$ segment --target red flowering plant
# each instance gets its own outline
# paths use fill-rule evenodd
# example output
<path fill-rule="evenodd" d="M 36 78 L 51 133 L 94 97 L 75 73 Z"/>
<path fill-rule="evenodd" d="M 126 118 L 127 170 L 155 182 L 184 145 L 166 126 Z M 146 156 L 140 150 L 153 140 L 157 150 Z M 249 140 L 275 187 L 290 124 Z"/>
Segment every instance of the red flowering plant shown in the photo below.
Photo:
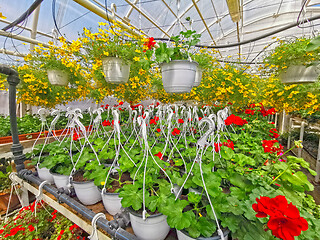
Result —
<path fill-rule="evenodd" d="M 81 239 L 86 239 L 87 234 L 81 229 L 76 225 L 55 210 L 48 206 L 44 203 L 38 203 L 36 206 L 34 201 L 28 206 L 24 207 L 18 212 L 14 216 L 9 217 L 7 221 L 0 224 L 0 239 L 8 239 L 16 240 L 14 239 L 32 240 L 37 239 L 41 240 L 48 239 L 68 239 L 72 240 Z M 36 216 L 34 215 L 36 210 Z M 49 214 L 51 211 L 51 215 Z"/>
<path fill-rule="evenodd" d="M 270 217 L 267 223 L 267 227 L 271 230 L 273 235 L 278 238 L 285 240 L 294 240 L 294 237 L 300 235 L 302 231 L 306 231 L 308 228 L 308 223 L 305 218 L 301 217 L 298 208 L 291 203 L 289 205 L 285 196 L 279 195 L 273 198 L 267 197 L 262 197 L 256 199 L 257 203 L 253 204 L 252 207 L 255 212 L 257 212 L 256 217 L 261 218 Z"/>

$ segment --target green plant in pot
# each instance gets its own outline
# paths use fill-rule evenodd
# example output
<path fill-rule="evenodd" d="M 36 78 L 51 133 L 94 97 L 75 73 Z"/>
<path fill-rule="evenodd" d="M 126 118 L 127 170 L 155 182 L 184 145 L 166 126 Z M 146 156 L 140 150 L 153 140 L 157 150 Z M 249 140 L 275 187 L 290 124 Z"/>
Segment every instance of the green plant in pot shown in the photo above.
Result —
<path fill-rule="evenodd" d="M 269 54 L 264 60 L 266 67 L 268 67 L 278 75 L 283 83 L 311 83 L 315 82 L 318 78 L 318 73 L 317 66 L 319 61 L 319 57 L 320 49 L 316 47 L 316 43 L 309 45 L 311 39 L 302 38 L 291 41 L 280 41 L 280 44 L 273 50 Z"/>
<path fill-rule="evenodd" d="M 162 75 L 163 87 L 167 93 L 183 93 L 190 92 L 194 84 L 195 80 L 198 63 L 192 61 L 191 56 L 191 48 L 197 44 L 200 40 L 201 35 L 196 33 L 196 31 L 187 30 L 189 31 L 182 32 L 178 35 L 170 38 L 174 41 L 174 47 L 168 47 L 166 43 L 159 43 L 159 48 L 156 49 L 155 52 L 156 61 L 160 64 Z"/>
<path fill-rule="evenodd" d="M 100 23 L 99 32 L 97 33 L 92 33 L 89 29 L 84 29 L 83 37 L 81 41 L 83 42 L 84 49 L 86 53 L 86 61 L 92 65 L 92 71 L 94 79 L 98 85 L 105 86 L 105 82 L 113 84 L 122 84 L 128 81 L 130 73 L 130 65 L 140 62 L 147 68 L 150 64 L 149 60 L 152 54 L 152 51 L 144 51 L 142 38 L 134 36 L 130 33 L 120 28 L 120 27 L 116 22 L 110 23 L 109 29 L 105 28 L 106 23 Z M 108 85 L 109 87 L 113 87 L 112 85 Z"/>
<path fill-rule="evenodd" d="M 208 70 L 208 68 L 212 67 L 212 62 L 213 58 L 212 57 L 208 52 L 204 50 L 200 50 L 198 53 L 192 54 L 191 59 L 199 64 L 197 70 L 194 85 L 194 87 L 198 87 L 199 86 L 201 82 L 202 74 L 204 70 Z"/>

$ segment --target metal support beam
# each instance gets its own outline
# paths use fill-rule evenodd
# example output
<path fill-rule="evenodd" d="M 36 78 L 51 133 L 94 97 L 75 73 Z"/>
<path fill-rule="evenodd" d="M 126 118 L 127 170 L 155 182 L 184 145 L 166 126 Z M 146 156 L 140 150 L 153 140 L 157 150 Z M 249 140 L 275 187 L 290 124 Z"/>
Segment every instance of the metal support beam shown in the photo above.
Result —
<path fill-rule="evenodd" d="M 102 9 L 94 4 L 88 0 L 72 0 L 77 3 L 83 7 L 91 11 L 102 18 L 108 21 L 113 20 L 113 21 L 117 21 L 120 25 L 129 32 L 137 36 L 141 36 L 141 34 L 139 32 L 135 31 L 129 26 L 128 25 L 117 20 L 116 18 L 109 14 L 103 9 Z"/>
<path fill-rule="evenodd" d="M 178 18 L 178 17 L 166 2 L 167 1 L 163 0 L 162 1 L 169 10 L 175 17 L 177 20 Z M 186 26 L 181 22 L 181 25 L 187 30 Z"/>
<path fill-rule="evenodd" d="M 193 4 L 197 11 L 207 31 L 215 46 L 216 44 L 215 40 L 214 40 L 212 35 L 208 27 L 207 23 L 206 23 L 202 14 L 196 2 L 196 0 L 192 0 Z"/>
<path fill-rule="evenodd" d="M 52 38 L 52 36 L 46 33 L 39 31 L 37 31 L 37 34 L 50 38 Z M 32 30 L 33 29 L 24 26 L 18 25 L 14 26 L 17 27 L 19 27 L 20 28 L 31 32 Z M 7 23 L 5 24 L 10 24 L 11 22 L 4 19 L 1 19 L 0 17 L 0 22 Z"/>
<path fill-rule="evenodd" d="M 142 11 L 136 6 L 131 2 L 128 0 L 124 0 L 137 11 L 150 22 L 155 26 L 163 33 L 168 37 L 170 38 L 170 35 L 164 30 L 153 20 L 145 13 Z"/>
<path fill-rule="evenodd" d="M 125 16 L 125 17 L 129 19 L 130 16 L 134 8 L 131 6 L 131 8 L 130 8 Z M 139 0 L 134 0 L 133 4 L 136 5 L 137 4 Z"/>
<path fill-rule="evenodd" d="M 192 4 L 194 3 L 190 4 L 182 14 L 175 20 L 174 21 L 171 25 L 166 31 L 167 33 L 171 30 L 178 20 L 179 19 L 181 19 L 194 5 Z M 199 2 L 199 0 L 196 0 L 196 2 Z M 165 35 L 161 36 L 164 37 L 164 36 Z"/>
<path fill-rule="evenodd" d="M 19 57 L 24 57 L 27 55 L 25 54 L 24 54 L 8 50 L 4 49 L 0 49 L 0 53 L 1 53 L 14 56 Z"/>
<path fill-rule="evenodd" d="M 45 47 L 49 47 L 50 45 L 46 43 L 26 37 L 20 35 L 12 34 L 12 33 L 1 30 L 0 31 L 0 36 L 3 36 L 18 40 L 25 42 L 31 43 L 37 45 L 41 44 Z"/>
<path fill-rule="evenodd" d="M 40 10 L 41 4 L 35 9 L 35 10 L 33 14 L 34 14 L 33 16 L 33 20 L 31 30 L 31 39 L 36 39 L 37 31 L 38 22 Z M 35 46 L 32 42 L 30 45 L 30 51 L 34 50 L 34 46 Z"/>

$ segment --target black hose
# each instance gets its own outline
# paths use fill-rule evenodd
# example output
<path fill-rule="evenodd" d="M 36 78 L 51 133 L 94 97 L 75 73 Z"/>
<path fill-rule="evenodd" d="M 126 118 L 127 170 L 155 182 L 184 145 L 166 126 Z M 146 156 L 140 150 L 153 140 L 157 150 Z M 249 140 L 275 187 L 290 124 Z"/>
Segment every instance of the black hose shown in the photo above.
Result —
<path fill-rule="evenodd" d="M 30 6 L 28 10 L 21 15 L 21 16 L 11 23 L 2 29 L 4 31 L 8 30 L 8 29 L 12 28 L 23 21 L 30 16 L 31 13 L 41 4 L 43 0 L 35 0 L 35 2 Z"/>

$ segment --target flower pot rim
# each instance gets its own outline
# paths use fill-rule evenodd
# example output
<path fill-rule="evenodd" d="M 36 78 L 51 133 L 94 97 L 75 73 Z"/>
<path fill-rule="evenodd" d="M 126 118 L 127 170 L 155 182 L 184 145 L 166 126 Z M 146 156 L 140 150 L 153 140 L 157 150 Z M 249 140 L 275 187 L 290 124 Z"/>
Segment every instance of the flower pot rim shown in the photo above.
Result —
<path fill-rule="evenodd" d="M 101 191 L 102 194 L 107 195 L 119 195 L 119 193 L 111 193 L 106 191 L 106 188 L 105 191 L 102 191 L 104 190 L 99 188 L 98 187 L 99 191 Z"/>
<path fill-rule="evenodd" d="M 111 57 L 107 56 L 102 58 L 101 57 L 101 61 L 103 61 L 109 59 L 116 59 L 122 61 L 124 65 L 129 65 L 130 66 L 131 65 L 130 60 L 125 60 L 119 57 Z"/>
<path fill-rule="evenodd" d="M 79 181 L 75 181 L 72 179 L 71 178 L 70 183 L 81 184 L 85 184 L 95 182 L 93 180 L 89 180 L 81 182 Z"/>
<path fill-rule="evenodd" d="M 130 213 L 135 216 L 138 217 L 142 218 L 142 214 L 137 213 L 137 212 L 130 207 L 128 208 L 126 208 L 129 212 Z M 158 214 L 151 215 L 146 218 L 152 218 L 164 215 L 161 213 L 156 213 Z"/>
<path fill-rule="evenodd" d="M 49 171 L 52 175 L 59 176 L 65 176 L 70 177 L 67 175 L 65 175 L 53 172 L 52 171 L 50 168 Z"/>
<path fill-rule="evenodd" d="M 170 64 L 178 62 L 182 62 L 187 63 L 185 62 L 192 63 L 193 63 L 197 65 L 198 67 L 199 65 L 199 63 L 195 61 L 191 60 L 193 61 L 187 60 L 171 60 L 169 63 L 165 62 L 160 63 L 159 65 L 160 67 L 164 65 L 165 64 Z"/>

